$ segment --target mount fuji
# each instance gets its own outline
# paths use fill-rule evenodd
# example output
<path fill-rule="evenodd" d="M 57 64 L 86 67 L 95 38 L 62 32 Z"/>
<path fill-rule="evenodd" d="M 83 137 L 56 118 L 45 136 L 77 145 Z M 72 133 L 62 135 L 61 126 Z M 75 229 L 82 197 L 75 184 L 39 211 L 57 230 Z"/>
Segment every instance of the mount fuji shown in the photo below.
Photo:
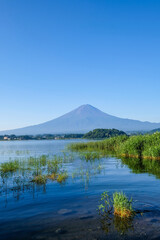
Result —
<path fill-rule="evenodd" d="M 149 131 L 156 128 L 160 128 L 160 123 L 143 122 L 141 121 L 122 118 L 116 117 L 103 112 L 100 110 L 88 104 L 79 107 L 74 110 L 55 119 L 40 124 L 12 130 L 0 131 L 0 135 L 8 134 L 23 135 L 27 135 L 48 134 L 52 134 L 75 133 L 85 133 L 96 128 L 115 128 L 119 130 L 128 131 Z"/>

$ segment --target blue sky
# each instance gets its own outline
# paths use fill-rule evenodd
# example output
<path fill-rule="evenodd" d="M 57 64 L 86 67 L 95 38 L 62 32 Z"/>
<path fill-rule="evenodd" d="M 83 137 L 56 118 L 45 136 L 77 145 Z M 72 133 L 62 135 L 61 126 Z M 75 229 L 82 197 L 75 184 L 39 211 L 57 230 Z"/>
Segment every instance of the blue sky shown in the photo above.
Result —
<path fill-rule="evenodd" d="M 149 0 L 82 0 L 0 0 L 0 113 L 0 130 L 16 128 L 43 122 L 59 116 L 83 104 L 90 104 L 108 113 L 116 116 L 156 122 L 160 122 L 160 20 L 160 0 Z"/>

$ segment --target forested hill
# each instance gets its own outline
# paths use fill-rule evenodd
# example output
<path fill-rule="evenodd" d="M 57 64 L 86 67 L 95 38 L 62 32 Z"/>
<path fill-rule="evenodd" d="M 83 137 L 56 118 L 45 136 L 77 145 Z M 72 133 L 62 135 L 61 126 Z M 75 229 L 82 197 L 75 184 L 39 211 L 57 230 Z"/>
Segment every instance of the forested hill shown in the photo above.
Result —
<path fill-rule="evenodd" d="M 153 130 L 148 133 L 150 134 L 154 134 L 152 133 L 160 132 L 160 128 L 156 128 L 158 129 L 153 129 Z"/>
<path fill-rule="evenodd" d="M 83 136 L 83 138 L 90 139 L 101 139 L 113 137 L 121 135 L 128 135 L 125 132 L 117 130 L 118 129 L 94 129 L 94 130 L 87 133 Z"/>

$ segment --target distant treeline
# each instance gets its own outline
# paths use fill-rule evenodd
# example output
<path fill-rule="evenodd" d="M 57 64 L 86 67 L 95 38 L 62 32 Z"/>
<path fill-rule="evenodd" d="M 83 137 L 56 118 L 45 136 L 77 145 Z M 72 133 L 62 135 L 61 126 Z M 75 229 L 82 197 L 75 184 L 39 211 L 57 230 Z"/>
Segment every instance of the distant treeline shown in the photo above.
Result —
<path fill-rule="evenodd" d="M 118 129 L 94 129 L 94 130 L 87 133 L 83 136 L 83 138 L 90 139 L 100 139 L 113 137 L 121 135 L 128 135 L 125 132 L 117 130 Z"/>
<path fill-rule="evenodd" d="M 15 135 L 1 135 L 0 138 L 1 142 L 3 140 L 31 140 L 42 140 L 59 139 L 72 139 L 81 138 L 85 135 L 83 134 L 64 134 L 60 135 L 54 134 L 44 134 L 42 135 L 35 135 L 37 136 L 31 135 L 23 135 L 19 136 Z"/>
<path fill-rule="evenodd" d="M 151 135 L 149 134 L 144 135 L 130 136 L 125 135 L 114 137 L 100 141 L 83 143 L 76 143 L 71 145 L 70 147 L 72 150 L 79 151 L 102 151 L 114 154 L 118 156 L 132 157 L 136 157 L 141 159 L 146 158 L 155 159 L 159 159 L 160 161 L 160 133 L 157 132 Z"/>
<path fill-rule="evenodd" d="M 92 131 L 87 132 L 89 133 L 83 134 L 51 134 L 33 135 L 19 135 L 21 136 L 13 135 L 2 135 L 0 136 L 0 140 L 41 140 L 58 139 L 77 139 L 81 138 L 88 139 L 107 139 L 111 137 L 114 137 L 123 135 L 127 135 L 124 131 L 120 131 L 116 129 L 95 129 Z M 128 133 L 128 135 L 139 135 L 141 134 L 137 132 L 135 133 Z M 155 132 L 159 130 L 160 132 L 160 129 L 155 129 L 157 130 L 152 130 L 151 132 L 147 132 L 150 134 Z M 143 132 L 142 136 L 144 134 Z"/>
<path fill-rule="evenodd" d="M 77 139 L 81 138 L 92 139 L 102 139 L 111 137 L 121 135 L 126 135 L 126 133 L 122 131 L 120 131 L 116 129 L 96 129 L 94 130 L 89 132 L 85 134 L 52 134 L 34 135 L 23 135 L 19 136 L 15 135 L 6 135 L 0 136 L 0 140 L 39 140 L 60 139 Z"/>

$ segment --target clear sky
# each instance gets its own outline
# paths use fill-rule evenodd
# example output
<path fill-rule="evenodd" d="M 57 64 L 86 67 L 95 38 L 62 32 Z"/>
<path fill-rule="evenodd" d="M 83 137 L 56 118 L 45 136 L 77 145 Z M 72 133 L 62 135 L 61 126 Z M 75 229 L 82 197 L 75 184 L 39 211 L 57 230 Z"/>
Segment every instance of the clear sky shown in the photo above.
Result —
<path fill-rule="evenodd" d="M 0 0 L 0 130 L 10 129 L 40 123 L 57 117 L 83 104 L 90 104 L 105 112 L 116 116 L 149 121 L 160 122 L 160 0 L 154 0 L 33 0 Z"/>

